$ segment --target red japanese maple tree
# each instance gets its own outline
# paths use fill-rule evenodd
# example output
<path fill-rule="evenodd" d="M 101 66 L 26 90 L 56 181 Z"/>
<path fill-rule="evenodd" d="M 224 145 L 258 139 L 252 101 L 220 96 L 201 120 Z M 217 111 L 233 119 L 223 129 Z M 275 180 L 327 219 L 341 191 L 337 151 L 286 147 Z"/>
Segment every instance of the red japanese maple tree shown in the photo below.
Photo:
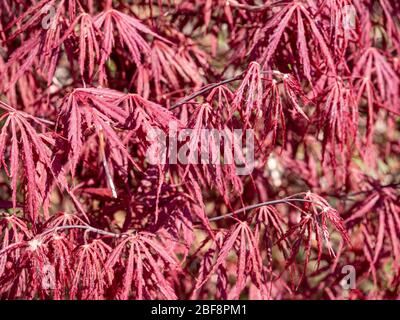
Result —
<path fill-rule="evenodd" d="M 0 298 L 9 299 L 400 299 L 400 3 L 396 0 L 165 0 L 1 0 L 0 11 Z M 247 166 L 249 148 L 235 154 L 234 162 L 225 155 L 210 163 L 203 152 L 219 155 L 226 146 L 238 145 L 233 134 L 223 142 L 210 135 L 204 138 L 204 132 L 246 131 L 254 134 L 252 168 L 245 174 L 238 173 L 238 159 Z M 174 143 L 170 136 L 178 137 L 177 145 L 191 161 L 186 164 L 169 152 Z M 160 135 L 166 138 L 164 154 L 153 145 Z M 351 283 L 343 283 L 347 269 L 354 273 Z M 156 161 L 149 161 L 149 150 L 156 150 Z"/>

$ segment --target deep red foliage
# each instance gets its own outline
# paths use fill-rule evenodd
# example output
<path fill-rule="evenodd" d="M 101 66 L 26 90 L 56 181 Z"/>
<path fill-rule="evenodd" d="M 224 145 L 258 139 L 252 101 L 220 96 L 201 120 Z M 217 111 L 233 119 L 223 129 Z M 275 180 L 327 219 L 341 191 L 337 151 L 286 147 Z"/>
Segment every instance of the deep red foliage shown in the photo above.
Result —
<path fill-rule="evenodd" d="M 284 1 L 232 0 L 138 1 L 116 0 L 0 0 L 0 299 L 400 299 L 400 3 L 396 0 L 296 0 Z M 237 163 L 224 154 L 221 164 L 208 161 L 230 146 L 235 149 L 235 159 L 246 167 L 249 148 L 238 153 L 236 136 L 228 134 L 239 129 L 254 133 L 254 164 L 249 172 L 240 175 Z M 342 280 L 349 265 L 354 269 L 355 283 L 346 288 Z M 175 143 L 192 162 L 184 163 L 170 152 Z M 227 133 L 224 144 L 215 135 L 204 136 L 207 129 Z M 167 137 L 165 153 L 154 145 L 159 136 Z M 156 157 L 164 156 L 163 161 L 149 161 L 149 150 Z"/>

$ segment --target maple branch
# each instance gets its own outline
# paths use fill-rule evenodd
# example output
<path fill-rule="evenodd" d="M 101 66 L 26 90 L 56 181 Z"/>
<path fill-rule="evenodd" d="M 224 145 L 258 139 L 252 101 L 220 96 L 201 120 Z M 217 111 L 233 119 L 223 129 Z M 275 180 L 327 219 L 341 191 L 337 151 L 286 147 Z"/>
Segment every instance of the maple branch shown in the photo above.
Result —
<path fill-rule="evenodd" d="M 37 120 L 44 123 L 45 124 L 51 125 L 55 125 L 55 122 L 44 118 L 42 117 L 36 117 Z"/>
<path fill-rule="evenodd" d="M 400 116 L 400 112 L 396 111 L 382 103 L 376 102 L 376 103 L 378 106 L 383 108 L 387 110 L 387 111 L 392 113 L 398 116 Z"/>
<path fill-rule="evenodd" d="M 173 105 L 171 106 L 170 110 L 172 110 L 186 103 L 196 97 L 202 94 L 219 86 L 222 85 L 241 79 L 244 73 L 242 73 L 234 77 L 221 81 L 217 83 L 210 84 L 197 91 L 190 95 L 182 99 Z"/>
<path fill-rule="evenodd" d="M 65 226 L 58 226 L 45 231 L 42 235 L 42 236 L 55 231 L 73 229 L 83 229 L 87 231 L 96 233 L 104 235 L 111 236 L 117 238 L 131 235 L 127 233 L 115 233 L 107 231 L 100 229 L 98 229 L 88 225 L 67 225 Z"/>
<path fill-rule="evenodd" d="M 88 225 L 68 225 L 64 226 L 59 226 L 51 228 L 40 234 L 34 237 L 33 239 L 42 237 L 50 233 L 61 230 L 76 229 L 82 229 L 87 231 L 96 233 L 117 238 L 130 236 L 132 234 L 128 233 L 119 233 L 119 234 L 99 229 L 93 227 Z M 15 243 L 12 244 L 0 250 L 0 256 L 6 252 L 11 250 L 15 248 L 17 248 L 25 243 L 29 243 L 32 239 L 28 241 L 22 241 Z"/>
<path fill-rule="evenodd" d="M 349 193 L 347 194 L 344 193 L 340 194 L 327 194 L 327 196 L 335 198 L 339 198 L 348 199 L 351 201 L 355 201 L 351 199 L 350 198 L 363 194 L 369 193 L 380 189 L 391 188 L 400 188 L 400 182 L 396 183 L 392 183 L 384 185 L 378 185 L 373 188 L 356 192 Z"/>
<path fill-rule="evenodd" d="M 178 107 L 188 102 L 198 96 L 204 93 L 217 87 L 234 81 L 239 80 L 244 76 L 245 72 L 243 72 L 238 75 L 237 76 L 226 79 L 219 82 L 207 85 L 198 91 L 197 91 L 190 95 L 178 101 L 178 102 L 171 106 L 169 110 L 173 110 Z M 269 70 L 267 71 L 261 71 L 262 74 L 270 74 L 284 76 L 285 74 L 277 70 Z"/>
<path fill-rule="evenodd" d="M 0 256 L 8 251 L 12 250 L 12 249 L 20 247 L 23 243 L 22 241 L 14 243 L 13 243 L 9 245 L 1 250 L 0 251 Z"/>
<path fill-rule="evenodd" d="M 235 214 L 236 214 L 247 211 L 248 210 L 252 210 L 260 207 L 285 203 L 297 202 L 301 202 L 314 203 L 318 204 L 320 203 L 311 200 L 295 198 L 285 198 L 283 199 L 273 200 L 255 204 L 243 208 L 230 213 L 219 216 L 212 218 L 209 219 L 210 222 L 219 220 L 223 219 L 227 217 L 231 217 Z"/>
<path fill-rule="evenodd" d="M 247 206 L 243 208 L 230 213 L 215 217 L 209 219 L 210 222 L 215 221 L 221 220 L 228 217 L 231 217 L 235 214 L 241 213 L 247 211 L 247 210 L 251 210 L 265 206 L 272 205 L 287 203 L 296 202 L 303 202 L 319 204 L 319 203 L 311 200 L 296 198 L 285 198 L 283 199 L 273 200 L 255 204 L 253 205 Z M 371 192 L 372 191 L 377 189 L 375 188 L 373 189 L 368 190 L 352 193 L 346 196 L 346 197 L 350 197 L 365 193 Z M 400 186 L 400 183 L 391 183 L 393 184 L 389 184 L 380 186 L 380 188 L 396 187 L 396 188 Z M 331 196 L 334 197 L 336 196 Z"/>
<path fill-rule="evenodd" d="M 238 2 L 234 0 L 227 0 L 226 4 L 229 6 L 239 9 L 241 9 L 249 11 L 262 11 L 267 9 L 271 7 L 271 4 L 268 2 L 261 5 L 253 5 L 243 4 Z"/>

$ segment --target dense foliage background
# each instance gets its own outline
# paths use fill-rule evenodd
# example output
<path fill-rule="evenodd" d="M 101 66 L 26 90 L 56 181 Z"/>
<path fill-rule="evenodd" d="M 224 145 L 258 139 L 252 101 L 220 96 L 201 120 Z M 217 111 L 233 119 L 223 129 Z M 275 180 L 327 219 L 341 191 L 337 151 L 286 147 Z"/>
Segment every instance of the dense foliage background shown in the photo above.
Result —
<path fill-rule="evenodd" d="M 1 0 L 0 13 L 0 297 L 4 299 L 239 299 L 400 299 L 400 204 L 399 199 L 400 103 L 400 3 L 396 0 L 302 0 L 290 1 L 214 0 L 157 1 L 99 0 Z M 194 131 L 188 154 L 199 150 L 200 129 L 253 129 L 255 134 L 255 167 L 250 175 L 236 175 L 235 164 L 151 164 L 146 157 L 154 127 L 168 133 L 171 122 Z M 355 273 L 349 288 L 342 284 L 347 271 Z"/>

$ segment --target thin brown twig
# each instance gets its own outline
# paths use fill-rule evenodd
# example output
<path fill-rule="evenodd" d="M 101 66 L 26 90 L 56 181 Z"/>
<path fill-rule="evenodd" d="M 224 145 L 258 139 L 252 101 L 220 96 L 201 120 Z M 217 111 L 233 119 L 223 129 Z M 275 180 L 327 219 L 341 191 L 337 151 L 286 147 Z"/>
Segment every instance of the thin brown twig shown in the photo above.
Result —
<path fill-rule="evenodd" d="M 261 5 L 252 5 L 244 4 L 240 3 L 235 0 L 227 0 L 227 5 L 234 7 L 238 9 L 242 9 L 248 11 L 263 11 L 271 7 L 271 3 L 269 2 L 265 3 Z"/>
<path fill-rule="evenodd" d="M 387 188 L 400 188 L 400 182 L 398 183 L 392 183 L 384 185 L 380 185 L 375 187 L 371 189 L 359 191 L 351 193 L 345 194 L 347 193 L 337 194 L 327 194 L 328 197 L 336 198 L 340 198 L 352 200 L 350 198 L 363 194 L 369 193 L 374 191 L 377 190 Z"/>
<path fill-rule="evenodd" d="M 176 103 L 170 107 L 170 111 L 188 102 L 198 96 L 202 94 L 219 86 L 238 80 L 242 78 L 243 74 L 243 73 L 240 74 L 234 77 L 221 81 L 220 82 L 207 85 L 198 91 L 197 91 L 190 95 L 180 100 Z"/>
<path fill-rule="evenodd" d="M 84 229 L 84 230 L 96 233 L 113 237 L 117 238 L 129 236 L 131 234 L 127 233 L 115 233 L 107 231 L 100 229 L 98 229 L 88 225 L 67 225 L 63 226 L 58 226 L 47 230 L 39 236 L 47 235 L 46 234 L 62 230 L 75 229 Z"/>
<path fill-rule="evenodd" d="M 23 245 L 28 243 L 34 239 L 37 239 L 53 232 L 62 231 L 60 230 L 78 229 L 82 229 L 86 231 L 97 233 L 102 235 L 109 236 L 116 238 L 127 237 L 132 235 L 132 233 L 115 233 L 107 231 L 100 229 L 98 229 L 88 225 L 66 225 L 64 226 L 59 226 L 51 228 L 40 234 L 35 236 L 34 238 L 27 241 L 22 241 L 15 243 L 12 244 L 1 250 L 0 251 L 0 256 L 6 252 L 13 249 L 13 248 L 17 248 Z"/>
<path fill-rule="evenodd" d="M 234 77 L 229 78 L 216 83 L 209 84 L 204 87 L 198 91 L 197 91 L 190 95 L 178 101 L 178 102 L 171 106 L 169 110 L 172 110 L 184 104 L 189 102 L 189 101 L 202 94 L 219 86 L 238 80 L 242 79 L 246 71 L 245 71 Z M 277 70 L 266 70 L 268 71 L 263 71 L 260 73 L 265 74 L 269 74 L 282 76 L 285 75 L 285 74 Z M 262 79 L 265 80 L 267 79 Z"/>
<path fill-rule="evenodd" d="M 253 205 L 247 206 L 243 208 L 230 213 L 215 217 L 209 219 L 210 222 L 219 220 L 223 219 L 227 217 L 231 217 L 236 214 L 251 210 L 265 206 L 272 205 L 288 203 L 293 202 L 301 202 L 314 203 L 318 204 L 318 202 L 313 201 L 305 199 L 293 198 L 285 198 L 283 199 L 273 200 L 255 204 Z"/>

